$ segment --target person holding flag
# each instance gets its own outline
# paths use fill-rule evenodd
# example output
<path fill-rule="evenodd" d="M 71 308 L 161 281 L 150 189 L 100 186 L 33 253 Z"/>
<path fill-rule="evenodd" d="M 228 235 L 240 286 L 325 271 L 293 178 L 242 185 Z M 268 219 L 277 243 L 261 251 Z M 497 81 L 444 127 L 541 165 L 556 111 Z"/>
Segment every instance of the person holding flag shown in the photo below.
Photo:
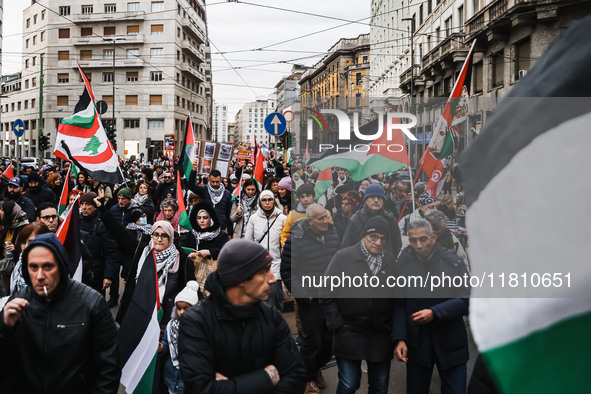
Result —
<path fill-rule="evenodd" d="M 229 228 L 231 222 L 230 217 L 232 202 L 232 198 L 230 192 L 226 190 L 221 181 L 222 177 L 220 171 L 216 169 L 212 170 L 208 177 L 208 182 L 206 186 L 200 186 L 196 184 L 196 177 L 199 166 L 199 160 L 197 157 L 193 162 L 192 169 L 188 183 L 188 189 L 201 197 L 201 201 L 208 204 L 215 209 L 219 222 L 220 229 L 224 231 Z"/>

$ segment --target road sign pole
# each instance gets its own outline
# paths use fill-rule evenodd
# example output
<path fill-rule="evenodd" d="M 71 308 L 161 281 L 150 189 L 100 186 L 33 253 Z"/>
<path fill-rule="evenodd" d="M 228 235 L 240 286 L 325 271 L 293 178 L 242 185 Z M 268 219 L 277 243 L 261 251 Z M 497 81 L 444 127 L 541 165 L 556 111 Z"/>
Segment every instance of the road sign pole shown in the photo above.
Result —
<path fill-rule="evenodd" d="M 21 168 L 20 161 L 20 145 L 19 143 L 20 137 L 16 136 L 15 138 L 16 158 L 16 177 L 19 177 L 20 173 L 20 166 Z"/>

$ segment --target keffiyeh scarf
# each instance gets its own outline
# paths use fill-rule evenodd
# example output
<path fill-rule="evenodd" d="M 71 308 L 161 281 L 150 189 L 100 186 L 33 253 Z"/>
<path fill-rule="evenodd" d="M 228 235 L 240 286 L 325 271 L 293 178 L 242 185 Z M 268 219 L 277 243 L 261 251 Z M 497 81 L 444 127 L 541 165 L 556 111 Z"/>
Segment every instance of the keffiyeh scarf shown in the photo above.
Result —
<path fill-rule="evenodd" d="M 215 189 L 208 183 L 207 185 L 208 191 L 212 201 L 214 207 L 220 202 L 224 194 L 225 188 L 223 184 L 220 184 L 219 188 Z"/>
<path fill-rule="evenodd" d="M 374 276 L 381 270 L 384 253 L 376 254 L 370 253 L 362 240 L 360 244 L 361 246 L 361 250 Z"/>

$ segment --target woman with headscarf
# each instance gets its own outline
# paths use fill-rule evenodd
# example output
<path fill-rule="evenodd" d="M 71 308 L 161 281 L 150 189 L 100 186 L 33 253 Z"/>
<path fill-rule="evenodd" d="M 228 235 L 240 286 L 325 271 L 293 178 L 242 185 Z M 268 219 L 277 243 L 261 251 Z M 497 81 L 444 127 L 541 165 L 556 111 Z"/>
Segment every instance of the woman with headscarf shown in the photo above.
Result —
<path fill-rule="evenodd" d="M 288 215 L 291 210 L 291 198 L 292 182 L 291 177 L 287 176 L 281 179 L 278 184 L 276 196 L 277 207 L 282 210 L 285 215 Z"/>
<path fill-rule="evenodd" d="M 26 214 L 17 203 L 11 200 L 5 200 L 0 208 L 0 222 L 2 225 L 2 229 L 0 232 L 0 240 L 4 247 L 0 261 L 0 271 L 2 278 L 2 284 L 7 294 L 10 289 L 10 277 L 17 260 L 15 249 L 16 240 L 21 229 L 29 223 Z"/>
<path fill-rule="evenodd" d="M 230 220 L 235 224 L 234 229 L 233 238 L 243 238 L 247 225 L 252 214 L 253 214 L 257 211 L 259 191 L 255 182 L 253 179 L 247 179 L 242 182 L 240 198 L 235 199 L 233 203 L 230 216 Z"/>
<path fill-rule="evenodd" d="M 220 250 L 229 239 L 228 234 L 220 229 L 220 222 L 214 209 L 208 203 L 200 202 L 191 209 L 190 219 L 190 223 L 193 229 L 192 233 L 194 237 L 188 237 L 192 242 L 188 246 L 199 252 L 201 256 L 206 257 L 211 256 L 212 260 L 217 260 Z"/>
<path fill-rule="evenodd" d="M 150 254 L 154 253 L 155 257 L 160 299 L 163 310 L 162 318 L 160 324 L 164 328 L 170 319 L 174 306 L 174 298 L 184 288 L 187 281 L 195 279 L 193 264 L 187 260 L 188 256 L 181 247 L 174 244 L 174 231 L 171 224 L 166 221 L 156 221 L 152 227 L 149 243 L 144 237 L 138 243 L 126 281 L 125 289 L 121 301 L 121 305 L 116 320 L 120 323 L 130 304 L 137 279 L 143 265 L 150 262 Z"/>
<path fill-rule="evenodd" d="M 340 210 L 339 208 L 334 216 L 334 224 L 335 228 L 341 239 L 344 235 L 346 229 L 350 219 L 357 210 L 361 201 L 359 193 L 355 191 L 346 191 L 342 196 Z"/>
<path fill-rule="evenodd" d="M 299 172 L 298 174 L 297 172 L 293 174 L 293 184 L 296 190 L 300 186 L 304 184 L 304 182 L 301 178 Z"/>
<path fill-rule="evenodd" d="M 133 199 L 142 209 L 146 216 L 147 223 L 152 224 L 154 221 L 155 207 L 153 202 L 149 195 L 149 185 L 143 180 L 138 181 L 137 189 L 138 191 L 135 195 Z"/>

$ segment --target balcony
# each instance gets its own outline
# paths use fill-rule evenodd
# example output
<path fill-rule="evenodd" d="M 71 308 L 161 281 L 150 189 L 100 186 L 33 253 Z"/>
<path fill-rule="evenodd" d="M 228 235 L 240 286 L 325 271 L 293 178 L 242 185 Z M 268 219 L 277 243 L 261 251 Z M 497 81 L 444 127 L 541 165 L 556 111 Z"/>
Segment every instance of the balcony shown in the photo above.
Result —
<path fill-rule="evenodd" d="M 198 81 L 202 83 L 205 82 L 205 78 L 203 74 L 196 68 L 192 66 L 187 63 L 182 63 L 180 66 L 181 71 L 185 73 L 189 74 L 197 78 Z"/>
<path fill-rule="evenodd" d="M 104 68 L 113 68 L 113 59 L 81 59 L 77 61 L 72 61 L 71 66 L 73 68 L 78 68 L 78 62 L 83 69 Z M 115 65 L 116 68 L 133 68 L 144 67 L 144 61 L 140 58 L 133 57 L 135 58 L 116 58 Z"/>
<path fill-rule="evenodd" d="M 70 17 L 74 23 L 88 23 L 107 22 L 112 21 L 116 22 L 137 21 L 142 21 L 146 18 L 143 11 L 132 11 L 130 12 L 99 13 L 81 14 L 75 14 Z M 95 9 L 99 7 L 96 5 Z"/>
<path fill-rule="evenodd" d="M 400 88 L 406 93 L 410 92 L 411 80 L 412 80 L 411 75 L 411 69 L 410 67 L 402 73 L 400 77 Z M 414 72 L 414 78 L 413 85 L 414 83 L 415 92 L 416 94 L 416 87 L 425 85 L 425 78 L 421 75 L 420 70 L 420 66 L 416 64 L 413 66 Z"/>
<path fill-rule="evenodd" d="M 201 28 L 198 25 L 188 18 L 183 18 L 181 22 L 182 27 L 183 26 L 184 30 L 188 32 L 197 40 L 198 44 L 204 44 L 205 42 L 205 34 Z"/>
<path fill-rule="evenodd" d="M 421 60 L 422 72 L 426 72 L 433 75 L 451 66 L 455 63 L 464 61 L 468 51 L 467 46 L 463 44 L 464 40 L 464 33 L 455 33 L 447 37 L 424 56 Z"/>
<path fill-rule="evenodd" d="M 181 45 L 183 50 L 187 51 L 188 52 L 194 56 L 202 63 L 205 61 L 205 56 L 203 52 L 202 52 L 196 47 L 187 40 L 183 40 Z"/>
<path fill-rule="evenodd" d="M 107 36 L 104 38 L 92 35 L 91 36 L 75 37 L 72 40 L 74 46 L 81 46 L 104 45 L 112 45 L 112 41 L 108 40 L 111 38 L 116 40 L 117 46 L 127 44 L 144 44 L 144 34 L 137 34 L 135 35 L 113 36 Z"/>

